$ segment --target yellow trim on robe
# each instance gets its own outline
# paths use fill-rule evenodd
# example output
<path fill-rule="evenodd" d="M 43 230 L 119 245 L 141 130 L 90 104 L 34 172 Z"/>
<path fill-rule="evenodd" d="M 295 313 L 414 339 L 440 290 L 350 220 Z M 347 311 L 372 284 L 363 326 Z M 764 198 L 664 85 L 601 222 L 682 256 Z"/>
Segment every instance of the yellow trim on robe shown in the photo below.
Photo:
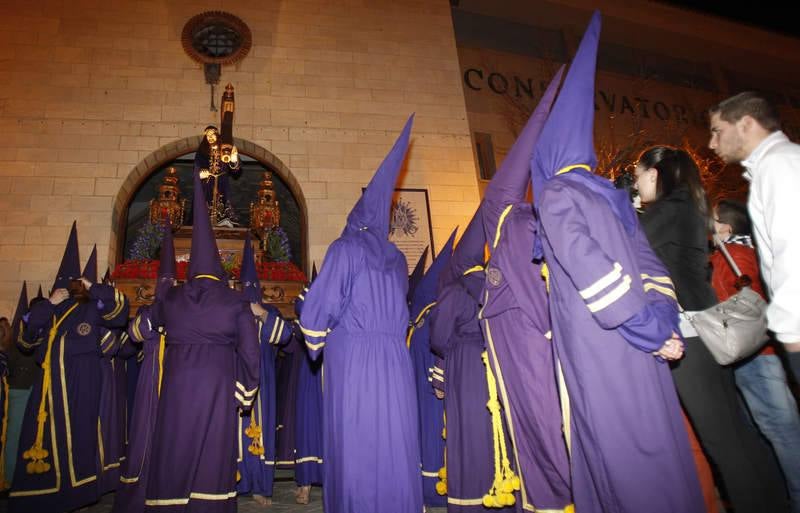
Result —
<path fill-rule="evenodd" d="M 300 325 L 301 330 L 303 334 L 308 336 L 315 337 L 324 337 L 328 335 L 329 332 L 330 334 L 330 329 L 324 331 L 314 330 L 308 329 Z"/>
<path fill-rule="evenodd" d="M 476 265 L 466 270 L 461 276 L 465 276 L 475 272 L 483 271 L 485 270 L 484 266 L 480 265 Z"/>
<path fill-rule="evenodd" d="M 105 320 L 111 320 L 120 314 L 125 304 L 125 298 L 123 294 L 118 290 L 114 288 L 114 294 L 115 308 L 109 313 L 102 316 Z"/>
<path fill-rule="evenodd" d="M 307 457 L 305 457 L 294 460 L 296 464 L 311 462 L 321 464 L 323 463 L 323 459 L 319 457 L 311 456 Z"/>
<path fill-rule="evenodd" d="M 591 285 L 579 291 L 579 293 L 584 300 L 589 299 L 601 292 L 603 290 L 611 285 L 622 277 L 622 265 L 615 261 L 612 271 L 603 276 Z"/>
<path fill-rule="evenodd" d="M 203 274 L 199 275 L 197 275 L 192 278 L 195 279 L 199 279 L 203 278 L 207 279 L 211 279 L 215 281 L 222 281 L 219 277 L 211 275 Z"/>
<path fill-rule="evenodd" d="M 410 348 L 411 340 L 415 331 L 417 325 L 420 321 L 423 316 L 437 303 L 435 301 L 425 306 L 423 309 L 422 309 L 409 329 L 406 341 L 407 348 Z"/>
<path fill-rule="evenodd" d="M 250 390 L 246 389 L 243 384 L 237 381 L 236 380 L 235 384 L 237 388 L 241 391 L 243 395 L 249 398 L 255 395 L 258 390 L 259 387 L 257 386 Z"/>
<path fill-rule="evenodd" d="M 591 167 L 585 164 L 575 164 L 577 165 L 572 165 L 562 168 L 554 174 L 559 175 L 560 175 L 568 172 L 572 170 L 577 168 L 584 169 L 587 171 L 591 172 Z"/>
<path fill-rule="evenodd" d="M 325 342 L 320 343 L 316 344 L 313 344 L 307 341 L 305 341 L 307 347 L 310 349 L 315 351 L 325 346 Z"/>
<path fill-rule="evenodd" d="M 483 506 L 483 498 L 473 499 L 460 499 L 448 496 L 446 501 L 450 504 L 465 506 Z"/>
<path fill-rule="evenodd" d="M 641 273 L 641 278 L 653 281 L 674 287 L 674 283 L 669 276 L 652 276 L 645 273 Z"/>
<path fill-rule="evenodd" d="M 136 342 L 143 342 L 144 338 L 141 333 L 139 325 L 141 321 L 141 317 L 137 315 L 131 327 L 133 332 L 134 337 L 136 340 Z"/>
<path fill-rule="evenodd" d="M 504 222 L 507 215 L 509 214 L 513 207 L 513 204 L 507 206 L 501 214 L 498 223 L 494 240 L 492 248 L 496 248 L 499 242 L 501 234 L 501 228 Z"/>
<path fill-rule="evenodd" d="M 228 500 L 237 496 L 237 492 L 233 491 L 226 494 L 213 494 L 197 492 L 191 492 L 189 498 L 163 499 L 145 499 L 145 505 L 150 506 L 165 506 L 184 505 L 188 504 L 191 499 L 208 500 L 212 500 L 216 501 L 223 500 Z"/>
<path fill-rule="evenodd" d="M 651 283 L 644 283 L 644 291 L 646 292 L 650 290 L 653 290 L 660 293 L 670 297 L 676 301 L 677 301 L 677 296 L 674 290 Z"/>
<path fill-rule="evenodd" d="M 621 283 L 607 294 L 598 300 L 591 303 L 587 304 L 588 309 L 593 313 L 603 310 L 618 300 L 626 293 L 630 290 L 630 286 L 632 281 L 630 275 L 625 275 Z"/>
<path fill-rule="evenodd" d="M 234 395 L 237 400 L 244 406 L 251 406 L 253 402 L 254 398 L 247 399 L 242 396 L 238 391 L 235 391 Z"/>

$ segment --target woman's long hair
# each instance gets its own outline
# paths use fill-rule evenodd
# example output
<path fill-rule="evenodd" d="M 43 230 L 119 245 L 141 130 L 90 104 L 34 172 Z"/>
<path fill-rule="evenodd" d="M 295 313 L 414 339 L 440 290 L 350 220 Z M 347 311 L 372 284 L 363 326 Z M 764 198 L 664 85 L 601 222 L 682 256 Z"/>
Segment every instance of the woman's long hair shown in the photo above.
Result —
<path fill-rule="evenodd" d="M 638 165 L 646 169 L 654 168 L 658 171 L 656 196 L 658 200 L 667 196 L 680 187 L 687 188 L 694 203 L 710 230 L 712 226 L 710 214 L 711 210 L 707 196 L 703 187 L 698 166 L 692 156 L 684 150 L 667 146 L 653 146 L 642 153 L 638 160 Z"/>

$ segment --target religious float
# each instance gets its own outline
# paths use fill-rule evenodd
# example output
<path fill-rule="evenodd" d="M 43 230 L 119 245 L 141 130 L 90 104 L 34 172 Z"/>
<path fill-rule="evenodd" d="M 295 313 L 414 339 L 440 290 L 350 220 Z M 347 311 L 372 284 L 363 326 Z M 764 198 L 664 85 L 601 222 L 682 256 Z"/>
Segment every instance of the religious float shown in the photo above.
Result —
<path fill-rule="evenodd" d="M 239 275 L 244 244 L 249 231 L 264 302 L 276 306 L 284 316 L 294 317 L 293 302 L 306 284 L 306 275 L 290 260 L 287 236 L 280 226 L 281 210 L 270 171 L 264 172 L 254 199 L 249 204 L 249 226 L 235 226 L 230 214 L 227 175 L 238 170 L 238 151 L 232 144 L 231 128 L 233 115 L 233 89 L 229 84 L 223 96 L 221 134 L 213 126 L 206 129 L 199 153 L 208 152 L 195 162 L 204 191 L 220 256 L 231 286 L 240 289 Z M 164 226 L 170 226 L 173 232 L 179 282 L 185 281 L 188 268 L 193 226 L 184 225 L 184 219 L 191 219 L 182 195 L 176 170 L 168 168 L 155 197 L 149 202 L 147 224 L 140 230 L 131 257 L 116 266 L 111 277 L 117 287 L 129 297 L 132 317 L 139 307 L 153 302 L 159 265 L 158 251 Z"/>

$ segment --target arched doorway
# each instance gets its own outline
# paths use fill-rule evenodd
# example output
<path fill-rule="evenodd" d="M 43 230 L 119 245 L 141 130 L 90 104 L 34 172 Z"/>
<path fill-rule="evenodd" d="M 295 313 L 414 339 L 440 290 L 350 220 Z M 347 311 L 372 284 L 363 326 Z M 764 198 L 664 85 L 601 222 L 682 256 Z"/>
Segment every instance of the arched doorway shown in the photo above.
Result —
<path fill-rule="evenodd" d="M 131 227 L 135 226 L 136 220 L 131 220 L 132 208 L 136 210 L 133 214 L 140 217 L 142 213 L 144 187 L 152 187 L 155 177 L 173 163 L 178 167 L 185 168 L 199 145 L 202 135 L 197 135 L 173 142 L 153 152 L 132 169 L 116 196 L 112 213 L 112 222 L 109 255 L 115 266 L 124 261 L 128 256 L 132 238 Z M 243 177 L 232 183 L 232 188 L 250 195 L 254 200 L 256 190 L 253 185 L 261 176 L 255 176 L 257 171 L 271 171 L 276 187 L 276 192 L 283 192 L 284 197 L 291 199 L 293 209 L 286 218 L 286 233 L 296 234 L 291 238 L 293 256 L 292 261 L 301 269 L 308 273 L 308 264 L 307 206 L 300 185 L 286 165 L 279 159 L 267 150 L 249 141 L 235 138 L 234 142 L 242 157 Z M 191 183 L 191 174 L 181 180 L 182 188 Z M 191 203 L 191 195 L 186 200 Z"/>

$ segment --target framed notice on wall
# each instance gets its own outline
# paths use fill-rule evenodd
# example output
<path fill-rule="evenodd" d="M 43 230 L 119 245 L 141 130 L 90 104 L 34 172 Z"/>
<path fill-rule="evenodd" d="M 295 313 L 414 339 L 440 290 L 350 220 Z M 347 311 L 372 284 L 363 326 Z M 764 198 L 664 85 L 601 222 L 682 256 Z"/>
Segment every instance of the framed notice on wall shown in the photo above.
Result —
<path fill-rule="evenodd" d="M 409 275 L 427 246 L 429 249 L 429 255 L 425 264 L 426 269 L 435 256 L 434 251 L 429 202 L 427 189 L 395 189 L 392 205 L 389 239 L 403 252 L 407 260 Z"/>

